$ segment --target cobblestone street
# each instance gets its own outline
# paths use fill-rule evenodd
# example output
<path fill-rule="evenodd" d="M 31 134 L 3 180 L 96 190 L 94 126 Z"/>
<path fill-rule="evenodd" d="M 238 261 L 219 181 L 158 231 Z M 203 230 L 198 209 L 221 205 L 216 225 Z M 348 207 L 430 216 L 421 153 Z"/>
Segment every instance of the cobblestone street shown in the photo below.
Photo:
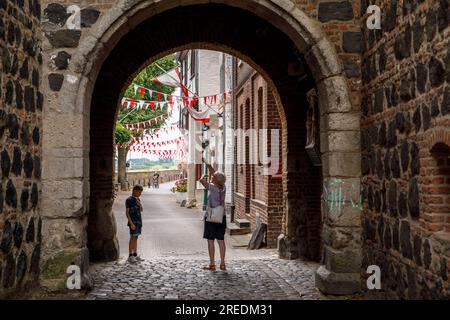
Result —
<path fill-rule="evenodd" d="M 139 241 L 138 251 L 146 261 L 134 264 L 126 263 L 128 252 L 127 246 L 129 237 L 124 210 L 124 202 L 129 193 L 119 194 L 114 207 L 118 228 L 121 257 L 117 262 L 91 265 L 91 272 L 95 282 L 93 290 L 86 299 L 265 299 L 318 299 L 322 296 L 314 287 L 314 271 L 319 265 L 298 260 L 291 261 L 279 260 L 275 249 L 248 250 L 237 242 L 233 237 L 226 236 L 227 250 L 227 271 L 207 271 L 201 269 L 208 264 L 206 241 L 202 238 L 202 212 L 179 207 L 169 190 L 170 184 L 165 184 L 158 190 L 146 189 L 141 197 L 144 208 L 143 234 Z"/>

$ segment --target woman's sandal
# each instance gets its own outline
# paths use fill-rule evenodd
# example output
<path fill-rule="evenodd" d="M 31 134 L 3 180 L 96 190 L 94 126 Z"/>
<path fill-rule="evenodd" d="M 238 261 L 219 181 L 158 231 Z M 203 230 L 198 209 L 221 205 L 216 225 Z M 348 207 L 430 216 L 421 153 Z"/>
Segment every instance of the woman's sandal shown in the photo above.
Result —
<path fill-rule="evenodd" d="M 216 266 L 213 264 L 211 264 L 207 267 L 202 268 L 205 270 L 209 270 L 214 271 L 216 270 Z"/>
<path fill-rule="evenodd" d="M 225 264 L 221 264 L 220 266 L 220 270 L 225 271 L 226 269 L 226 268 Z"/>

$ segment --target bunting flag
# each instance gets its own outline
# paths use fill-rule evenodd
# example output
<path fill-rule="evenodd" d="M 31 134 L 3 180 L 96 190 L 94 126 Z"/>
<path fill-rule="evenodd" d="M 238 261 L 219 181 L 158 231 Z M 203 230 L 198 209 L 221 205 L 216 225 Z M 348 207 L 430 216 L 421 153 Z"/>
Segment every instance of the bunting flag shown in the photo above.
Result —
<path fill-rule="evenodd" d="M 143 122 L 130 124 L 128 123 L 124 123 L 123 126 L 128 129 L 143 129 L 146 127 L 148 127 L 153 124 L 160 123 L 165 119 L 167 119 L 168 115 L 169 114 L 165 113 L 155 118 L 147 120 Z"/>
<path fill-rule="evenodd" d="M 210 121 L 210 110 L 206 109 L 203 111 L 197 111 L 191 107 L 188 107 L 187 110 L 193 119 L 198 122 L 207 123 Z"/>

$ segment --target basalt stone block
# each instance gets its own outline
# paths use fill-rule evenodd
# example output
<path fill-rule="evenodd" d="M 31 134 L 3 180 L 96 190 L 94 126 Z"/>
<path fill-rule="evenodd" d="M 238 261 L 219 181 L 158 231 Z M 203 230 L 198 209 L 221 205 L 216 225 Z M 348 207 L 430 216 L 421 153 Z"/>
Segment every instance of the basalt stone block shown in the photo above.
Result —
<path fill-rule="evenodd" d="M 351 53 L 360 53 L 362 50 L 362 34 L 359 32 L 344 32 L 343 35 L 343 48 L 344 52 Z"/>
<path fill-rule="evenodd" d="M 7 289 L 12 287 L 14 285 L 15 281 L 15 261 L 12 253 L 11 253 L 6 256 L 5 261 L 5 265 L 3 275 L 3 279 L 2 283 L 3 287 Z"/>
<path fill-rule="evenodd" d="M 35 227 L 34 218 L 31 218 L 28 225 L 26 233 L 26 241 L 27 243 L 34 242 L 35 238 Z"/>
<path fill-rule="evenodd" d="M 21 208 L 23 212 L 27 211 L 28 210 L 29 194 L 29 190 L 27 189 L 23 189 L 22 191 L 20 200 L 21 204 Z"/>
<path fill-rule="evenodd" d="M 40 1 L 36 0 L 31 0 L 27 3 L 29 3 L 29 7 L 30 13 L 34 16 L 39 20 L 41 20 L 41 8 Z"/>
<path fill-rule="evenodd" d="M 392 231 L 393 237 L 393 248 L 398 251 L 400 250 L 400 245 L 399 224 L 399 220 L 396 220 Z"/>
<path fill-rule="evenodd" d="M 433 57 L 432 57 L 428 65 L 430 83 L 432 87 L 437 87 L 443 84 L 445 80 L 445 71 L 443 63 L 439 60 Z"/>
<path fill-rule="evenodd" d="M 21 140 L 23 145 L 29 145 L 29 135 L 30 137 L 29 129 L 29 125 L 27 121 L 25 121 L 24 123 L 23 121 L 21 132 Z"/>
<path fill-rule="evenodd" d="M 416 67 L 416 74 L 417 84 L 417 88 L 420 93 L 424 93 L 426 89 L 426 83 L 428 78 L 428 74 L 425 65 L 421 63 L 418 63 Z"/>
<path fill-rule="evenodd" d="M 23 164 L 21 157 L 22 157 L 21 149 L 18 147 L 14 147 L 13 155 L 12 170 L 11 172 L 15 175 L 18 176 L 20 176 L 22 172 L 22 168 Z"/>
<path fill-rule="evenodd" d="M 34 160 L 32 156 L 29 152 L 27 152 L 24 159 L 23 166 L 26 178 L 31 178 L 34 167 Z"/>
<path fill-rule="evenodd" d="M 50 85 L 50 89 L 53 91 L 60 91 L 61 88 L 64 80 L 64 75 L 60 74 L 53 73 L 48 76 L 49 83 Z"/>
<path fill-rule="evenodd" d="M 19 129 L 19 122 L 17 116 L 13 113 L 9 113 L 7 119 L 7 127 L 9 131 L 9 137 L 12 139 L 18 139 Z"/>
<path fill-rule="evenodd" d="M 443 99 L 441 105 L 441 114 L 444 116 L 450 113 L 450 87 L 446 87 Z"/>
<path fill-rule="evenodd" d="M 419 235 L 415 235 L 414 238 L 414 259 L 417 264 L 417 265 L 422 266 L 422 240 Z"/>
<path fill-rule="evenodd" d="M 357 63 L 351 60 L 346 60 L 344 63 L 344 69 L 347 76 L 347 77 L 352 78 L 358 78 L 361 76 L 361 72 L 360 67 Z"/>
<path fill-rule="evenodd" d="M 17 260 L 16 276 L 18 284 L 19 282 L 20 284 L 23 280 L 27 270 L 27 257 L 24 251 L 22 250 Z"/>
<path fill-rule="evenodd" d="M 35 97 L 35 92 L 34 88 L 30 86 L 26 86 L 25 89 L 25 109 L 30 112 L 34 112 L 36 110 Z"/>
<path fill-rule="evenodd" d="M 402 218 L 406 218 L 408 216 L 407 199 L 406 195 L 404 192 L 400 192 L 398 202 L 398 211 L 400 215 Z"/>
<path fill-rule="evenodd" d="M 388 200 L 390 214 L 393 216 L 397 216 L 398 215 L 397 206 L 397 185 L 395 181 L 393 180 L 392 179 L 389 185 Z"/>
<path fill-rule="evenodd" d="M 374 208 L 377 213 L 380 213 L 382 208 L 383 203 L 382 200 L 382 194 L 377 190 L 374 194 Z"/>
<path fill-rule="evenodd" d="M 4 177 L 8 177 L 9 175 L 10 170 L 11 166 L 11 160 L 10 162 L 9 152 L 8 154 L 7 150 L 3 150 L 0 155 L 1 161 L 2 176 Z"/>
<path fill-rule="evenodd" d="M 32 207 L 30 208 L 36 208 L 38 203 L 39 197 L 39 193 L 38 188 L 36 183 L 33 183 L 31 193 L 31 201 Z"/>
<path fill-rule="evenodd" d="M 370 161 L 369 157 L 363 156 L 361 159 L 361 168 L 362 174 L 363 176 L 371 174 L 370 173 Z"/>
<path fill-rule="evenodd" d="M 396 127 L 399 131 L 401 133 L 405 132 L 406 126 L 406 121 L 405 117 L 403 113 L 400 112 L 395 115 L 395 123 Z"/>
<path fill-rule="evenodd" d="M 38 179 L 41 177 L 41 161 L 40 157 L 36 156 L 34 158 L 34 177 Z"/>
<path fill-rule="evenodd" d="M 16 100 L 16 107 L 19 109 L 23 109 L 24 105 L 23 90 L 19 82 L 17 80 L 15 84 Z"/>
<path fill-rule="evenodd" d="M 405 30 L 404 33 L 400 33 L 396 36 L 394 46 L 394 51 L 396 59 L 400 61 L 411 56 L 411 27 L 408 25 Z"/>
<path fill-rule="evenodd" d="M 383 237 L 385 224 L 384 219 L 382 215 L 380 215 L 379 218 L 377 228 L 378 237 L 380 242 L 383 247 L 384 245 L 384 239 Z"/>
<path fill-rule="evenodd" d="M 2 236 L 0 244 L 0 248 L 3 253 L 6 254 L 11 250 L 11 246 L 13 241 L 13 232 L 11 223 L 7 220 L 4 225 L 2 232 Z"/>
<path fill-rule="evenodd" d="M 81 27 L 84 28 L 90 27 L 97 22 L 98 19 L 100 15 L 100 11 L 97 10 L 92 8 L 81 9 Z"/>
<path fill-rule="evenodd" d="M 401 145 L 400 150 L 401 162 L 402 170 L 404 173 L 408 170 L 409 164 L 409 144 L 404 140 Z"/>
<path fill-rule="evenodd" d="M 444 281 L 448 280 L 448 269 L 447 260 L 444 258 L 442 258 L 440 262 L 440 269 L 441 277 L 442 277 Z"/>
<path fill-rule="evenodd" d="M 42 220 L 39 216 L 38 220 L 38 224 L 37 231 L 36 241 L 39 243 L 41 243 L 42 239 Z"/>
<path fill-rule="evenodd" d="M 6 73 L 10 72 L 11 68 L 11 57 L 8 49 L 5 45 L 2 50 L 2 59 L 3 69 L 5 73 Z"/>
<path fill-rule="evenodd" d="M 431 107 L 431 115 L 433 118 L 439 116 L 440 113 L 439 106 L 438 98 L 436 97 L 435 97 L 432 102 Z"/>
<path fill-rule="evenodd" d="M 412 30 L 413 34 L 413 42 L 414 52 L 418 52 L 423 42 L 423 38 L 424 28 L 421 24 L 420 21 L 420 19 L 418 19 L 414 22 Z"/>
<path fill-rule="evenodd" d="M 390 165 L 391 151 L 388 149 L 386 152 L 384 159 L 385 179 L 386 178 L 387 180 L 391 179 L 391 169 Z"/>
<path fill-rule="evenodd" d="M 54 61 L 56 66 L 58 70 L 64 70 L 68 68 L 69 60 L 71 59 L 71 55 L 65 51 L 59 51 Z"/>
<path fill-rule="evenodd" d="M 39 273 L 40 267 L 39 269 L 40 255 L 40 247 L 39 245 L 35 247 L 31 256 L 30 263 L 30 268 L 29 272 L 33 274 L 38 275 Z"/>
<path fill-rule="evenodd" d="M 417 107 L 413 115 L 413 121 L 415 128 L 417 132 L 420 130 L 422 124 L 421 117 L 420 107 Z"/>
<path fill-rule="evenodd" d="M 5 40 L 5 26 L 2 18 L 0 15 L 0 40 Z M 1 2 L 5 0 L 0 0 L 0 2 Z"/>
<path fill-rule="evenodd" d="M 39 81 L 40 77 L 38 69 L 33 69 L 32 76 L 32 85 L 36 87 L 37 88 L 39 88 Z"/>
<path fill-rule="evenodd" d="M 439 3 L 439 9 L 437 13 L 437 17 L 438 31 L 442 31 L 449 26 L 450 20 L 450 1 L 446 0 L 440 0 Z"/>
<path fill-rule="evenodd" d="M 413 258 L 412 251 L 410 226 L 408 222 L 406 221 L 401 221 L 400 228 L 400 244 L 402 255 L 406 258 L 411 259 Z"/>
<path fill-rule="evenodd" d="M 17 194 L 16 189 L 12 181 L 10 180 L 9 180 L 6 186 L 5 201 L 8 206 L 15 208 L 17 208 Z"/>
<path fill-rule="evenodd" d="M 64 26 L 67 20 L 70 15 L 65 7 L 59 4 L 55 3 L 50 3 L 44 10 L 44 18 L 48 20 L 51 23 L 60 26 Z"/>
<path fill-rule="evenodd" d="M 423 127 L 424 132 L 430 128 L 431 116 L 430 111 L 428 107 L 429 106 L 423 105 L 422 107 L 422 111 Z"/>
<path fill-rule="evenodd" d="M 15 27 L 12 21 L 10 21 L 8 25 L 7 38 L 7 40 L 10 45 L 14 45 L 15 39 Z"/>
<path fill-rule="evenodd" d="M 14 246 L 18 248 L 20 248 L 21 245 L 23 240 L 23 228 L 20 222 L 17 222 L 15 225 L 13 234 Z"/>
<path fill-rule="evenodd" d="M 38 49 L 37 48 L 36 42 L 33 40 L 27 41 L 29 40 L 24 40 L 23 43 L 23 48 L 26 53 L 28 53 L 29 56 L 34 57 L 35 57 Z"/>
<path fill-rule="evenodd" d="M 14 54 L 12 59 L 12 63 L 10 71 L 11 75 L 14 76 L 17 74 L 19 66 L 19 62 L 18 64 L 19 59 L 17 55 L 18 54 Z"/>
<path fill-rule="evenodd" d="M 29 70 L 28 59 L 25 59 L 22 65 L 22 66 L 19 71 L 19 75 L 21 79 L 28 79 L 29 75 Z"/>
<path fill-rule="evenodd" d="M 437 15 L 435 10 L 430 9 L 427 14 L 427 17 L 425 25 L 426 26 L 427 38 L 428 41 L 432 41 L 434 38 L 436 34 L 437 28 Z"/>
<path fill-rule="evenodd" d="M 411 217 L 415 218 L 416 219 L 419 217 L 420 213 L 419 189 L 418 188 L 417 180 L 416 178 L 412 178 L 409 182 L 408 187 L 408 206 Z"/>
<path fill-rule="evenodd" d="M 382 20 L 383 22 L 382 26 L 385 32 L 387 32 L 391 31 L 395 28 L 396 24 L 397 12 L 397 0 L 393 0 L 391 1 L 390 2 L 390 7 L 385 10 L 383 10 L 383 15 L 384 15 Z"/>
<path fill-rule="evenodd" d="M 381 46 L 378 51 L 378 58 L 379 56 L 378 63 L 380 71 L 380 72 L 384 72 L 386 67 L 387 60 L 387 56 L 385 50 L 383 46 Z"/>
<path fill-rule="evenodd" d="M 444 65 L 446 72 L 446 80 L 450 85 L 450 51 L 449 49 L 447 55 L 444 60 Z"/>
<path fill-rule="evenodd" d="M 387 136 L 387 146 L 391 148 L 396 146 L 397 144 L 396 125 L 397 124 L 393 121 L 392 120 L 389 124 Z"/>
<path fill-rule="evenodd" d="M 385 147 L 386 145 L 386 123 L 383 121 L 380 125 L 378 132 L 378 143 L 381 147 Z"/>
<path fill-rule="evenodd" d="M 380 150 L 379 149 L 376 155 L 376 169 L 377 175 L 379 179 L 383 179 L 384 173 L 383 162 L 383 158 Z"/>
<path fill-rule="evenodd" d="M 403 102 L 407 102 L 414 98 L 415 92 L 415 83 L 412 82 L 411 79 L 407 78 L 401 80 L 400 89 L 400 97 Z"/>
<path fill-rule="evenodd" d="M 5 96 L 5 100 L 6 104 L 11 105 L 13 104 L 14 89 L 14 85 L 13 81 L 9 80 L 6 84 Z"/>
<path fill-rule="evenodd" d="M 40 141 L 40 132 L 38 127 L 36 127 L 33 129 L 32 140 L 33 138 L 33 143 L 36 145 L 38 145 Z"/>
<path fill-rule="evenodd" d="M 2 183 L 0 183 L 0 214 L 3 213 L 4 203 L 3 187 Z"/>
<path fill-rule="evenodd" d="M 383 111 L 384 97 L 384 90 L 382 86 L 381 88 L 377 89 L 374 94 L 374 114 L 379 113 Z"/>
<path fill-rule="evenodd" d="M 70 48 L 74 48 L 78 47 L 80 38 L 81 36 L 81 31 L 79 30 L 73 30 L 65 29 L 63 30 L 59 30 L 46 35 L 51 45 L 55 48 L 63 48 L 65 47 Z"/>
<path fill-rule="evenodd" d="M 394 150 L 391 159 L 391 165 L 390 165 L 393 179 L 394 178 L 400 178 L 401 174 L 400 173 L 400 168 L 398 152 L 397 150 Z"/>
<path fill-rule="evenodd" d="M 387 250 L 389 250 L 392 246 L 392 236 L 391 229 L 389 225 L 387 225 L 385 226 L 384 237 L 384 245 Z"/>
<path fill-rule="evenodd" d="M 42 111 L 43 107 L 44 97 L 42 93 L 38 91 L 37 94 L 37 100 L 36 105 L 38 110 Z"/>
<path fill-rule="evenodd" d="M 431 247 L 428 239 L 426 239 L 424 240 L 423 249 L 423 262 L 426 269 L 429 269 L 431 264 Z"/>
<path fill-rule="evenodd" d="M 318 17 L 319 21 L 323 22 L 327 22 L 333 20 L 338 20 L 345 21 L 353 19 L 354 15 L 352 6 L 351 2 L 347 1 L 342 1 L 338 2 L 325 2 L 319 3 L 318 13 Z"/>
<path fill-rule="evenodd" d="M 370 185 L 368 189 L 368 195 L 367 193 L 368 199 L 368 205 L 370 210 L 373 210 L 373 187 Z"/>
<path fill-rule="evenodd" d="M 420 171 L 420 165 L 419 152 L 419 148 L 417 144 L 413 142 L 411 145 L 411 172 L 412 176 L 416 176 L 419 175 Z"/>
<path fill-rule="evenodd" d="M 376 241 L 376 228 L 371 219 L 365 218 L 364 221 L 364 235 L 366 239 L 374 242 Z"/>
<path fill-rule="evenodd" d="M 391 87 L 390 96 L 390 102 L 393 107 L 397 106 L 399 97 L 397 90 L 397 89 L 394 85 Z"/>

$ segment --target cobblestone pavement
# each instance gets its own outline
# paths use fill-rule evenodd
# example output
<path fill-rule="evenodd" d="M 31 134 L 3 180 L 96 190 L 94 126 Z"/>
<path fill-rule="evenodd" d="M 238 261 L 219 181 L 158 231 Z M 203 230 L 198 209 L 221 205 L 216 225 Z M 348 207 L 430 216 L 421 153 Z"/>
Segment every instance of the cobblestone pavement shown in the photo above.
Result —
<path fill-rule="evenodd" d="M 207 265 L 207 260 L 166 258 L 132 264 L 124 263 L 112 263 L 95 265 L 92 269 L 95 279 L 95 289 L 88 295 L 86 299 L 119 299 L 124 300 L 149 299 L 218 300 L 245 300 L 264 299 L 283 300 L 320 299 L 321 295 L 314 287 L 313 275 L 316 265 L 295 260 L 288 261 L 271 258 L 246 260 L 233 260 L 228 262 L 226 271 L 213 271 L 202 270 L 203 266 Z"/>
<path fill-rule="evenodd" d="M 193 299 L 197 300 L 208 299 L 251 299 L 321 299 L 321 295 L 314 287 L 314 272 L 319 265 L 298 260 L 290 261 L 278 259 L 275 249 L 248 250 L 234 245 L 233 238 L 226 236 L 227 250 L 227 272 L 202 270 L 208 263 L 206 240 L 202 239 L 203 224 L 201 211 L 181 208 L 176 204 L 173 196 L 169 191 L 170 184 L 165 184 L 158 190 L 146 189 L 141 197 L 144 206 L 143 223 L 143 234 L 140 238 L 138 250 L 146 261 L 133 264 L 126 263 L 128 241 L 129 237 L 124 212 L 124 202 L 129 193 L 119 193 L 114 206 L 118 228 L 118 235 L 121 252 L 119 261 L 110 263 L 93 264 L 90 271 L 94 279 L 94 289 L 84 298 L 89 299 L 124 299 L 128 300 L 143 299 Z"/>

